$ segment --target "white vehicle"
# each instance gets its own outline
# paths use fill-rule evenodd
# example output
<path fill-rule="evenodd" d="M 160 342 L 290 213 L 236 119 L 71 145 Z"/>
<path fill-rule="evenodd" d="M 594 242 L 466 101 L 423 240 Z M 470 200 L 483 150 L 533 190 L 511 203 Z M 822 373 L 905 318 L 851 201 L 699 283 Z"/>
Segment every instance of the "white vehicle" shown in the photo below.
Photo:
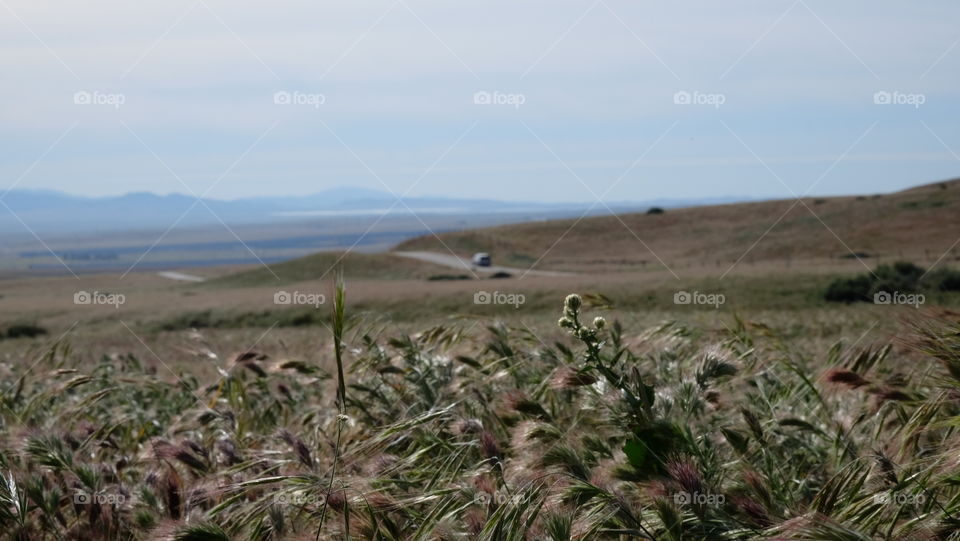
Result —
<path fill-rule="evenodd" d="M 481 267 L 487 267 L 491 266 L 491 259 L 489 254 L 484 252 L 480 252 L 474 254 L 472 259 L 473 265 Z"/>

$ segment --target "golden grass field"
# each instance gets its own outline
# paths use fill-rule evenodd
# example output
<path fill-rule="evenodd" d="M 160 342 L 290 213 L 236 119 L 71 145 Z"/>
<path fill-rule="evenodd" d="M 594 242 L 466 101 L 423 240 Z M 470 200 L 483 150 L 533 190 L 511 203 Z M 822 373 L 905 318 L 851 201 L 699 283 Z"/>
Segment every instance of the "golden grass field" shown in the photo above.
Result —
<path fill-rule="evenodd" d="M 644 326 L 675 317 L 696 319 L 716 327 L 730 322 L 735 315 L 785 320 L 812 333 L 835 336 L 842 332 L 890 332 L 889 307 L 828 305 L 822 301 L 822 291 L 832 277 L 864 272 L 879 262 L 906 259 L 925 265 L 948 265 L 957 259 L 954 243 L 960 233 L 960 181 L 933 184 L 889 195 L 763 202 L 672 210 L 660 215 L 639 214 L 533 223 L 422 237 L 402 244 L 397 250 L 430 250 L 468 257 L 474 251 L 491 251 L 497 264 L 573 271 L 573 276 L 549 277 L 515 273 L 501 280 L 387 254 L 321 254 L 271 266 L 217 267 L 184 271 L 207 279 L 203 284 L 173 281 L 150 272 L 132 273 L 122 278 L 115 273 L 38 277 L 23 275 L 3 279 L 0 296 L 0 323 L 30 322 L 45 328 L 48 334 L 37 339 L 0 340 L 0 351 L 8 360 L 65 335 L 81 355 L 93 361 L 105 353 L 136 352 L 148 362 L 179 364 L 180 352 L 193 348 L 184 336 L 198 314 L 214 321 L 201 322 L 208 339 L 224 342 L 216 349 L 221 356 L 255 343 L 290 349 L 323 335 L 329 306 L 317 309 L 273 304 L 277 291 L 329 294 L 334 265 L 343 269 L 353 310 L 401 330 L 457 319 L 474 320 L 495 316 L 544 334 L 545 342 L 557 333 L 541 316 L 554 310 L 557 297 L 573 291 L 605 297 L 621 317 Z M 679 290 L 722 292 L 728 302 L 718 309 L 673 305 L 671 296 Z M 477 291 L 523 294 L 526 302 L 520 307 L 475 305 L 472 298 Z M 117 307 L 73 304 L 73 295 L 80 291 L 124 294 L 125 303 Z M 464 280 L 428 280 L 446 274 L 472 278 Z"/>
<path fill-rule="evenodd" d="M 905 258 L 924 267 L 953 265 L 960 228 L 960 183 L 950 181 L 890 195 L 742 204 L 489 228 L 410 240 L 396 249 L 454 253 L 491 252 L 496 264 L 519 268 L 503 278 L 418 261 L 394 254 L 319 254 L 275 265 L 182 270 L 205 281 L 178 281 L 149 272 L 7 277 L 0 281 L 0 333 L 21 333 L 0 340 L 0 372 L 3 432 L 0 442 L 0 521 L 15 539 L 299 540 L 304 539 L 838 539 L 957 540 L 960 493 L 956 479 L 959 351 L 956 291 L 927 291 L 923 306 L 827 302 L 824 294 L 834 279 L 880 272 L 876 265 Z M 335 312 L 334 276 L 345 280 L 345 314 Z M 683 291 L 723 301 L 715 304 L 676 304 Z M 537 269 L 569 271 L 561 277 L 522 273 L 535 262 Z M 80 291 L 115 304 L 76 304 Z M 504 304 L 476 304 L 476 294 L 492 294 Z"/>
<path fill-rule="evenodd" d="M 771 201 L 680 209 L 654 215 L 639 214 L 523 224 L 417 238 L 401 244 L 397 250 L 453 251 L 465 254 L 483 250 L 494 253 L 501 263 L 585 272 L 647 270 L 669 265 L 682 275 L 699 272 L 705 275 L 721 275 L 738 261 L 735 272 L 743 272 L 752 265 L 764 265 L 768 269 L 847 269 L 849 258 L 859 254 L 869 266 L 877 260 L 907 260 L 930 264 L 946 253 L 947 260 L 956 262 L 960 256 L 960 250 L 955 244 L 960 226 L 960 180 L 931 184 L 892 194 Z"/>

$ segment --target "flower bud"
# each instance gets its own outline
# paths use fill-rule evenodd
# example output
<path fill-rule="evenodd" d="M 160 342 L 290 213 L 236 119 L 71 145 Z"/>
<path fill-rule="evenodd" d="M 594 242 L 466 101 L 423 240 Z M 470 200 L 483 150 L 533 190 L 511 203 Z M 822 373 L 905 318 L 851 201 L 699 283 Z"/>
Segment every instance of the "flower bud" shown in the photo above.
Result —
<path fill-rule="evenodd" d="M 558 322 L 559 327 L 564 328 L 572 328 L 574 325 L 574 321 L 567 317 L 562 317 Z"/>
<path fill-rule="evenodd" d="M 594 318 L 593 323 L 594 327 L 599 330 L 604 328 L 606 323 L 605 319 L 600 316 L 598 316 Z"/>
<path fill-rule="evenodd" d="M 565 302 L 565 308 L 570 311 L 577 312 L 582 305 L 582 301 L 580 296 L 576 294 L 571 294 L 566 297 Z"/>

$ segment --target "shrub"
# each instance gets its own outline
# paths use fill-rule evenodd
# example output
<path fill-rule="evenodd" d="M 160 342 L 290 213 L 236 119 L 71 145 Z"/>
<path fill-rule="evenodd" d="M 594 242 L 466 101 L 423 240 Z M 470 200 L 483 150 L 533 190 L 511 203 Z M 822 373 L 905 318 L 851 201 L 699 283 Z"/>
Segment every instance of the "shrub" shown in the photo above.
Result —
<path fill-rule="evenodd" d="M 871 294 L 881 291 L 915 292 L 921 289 L 920 280 L 926 272 L 926 270 L 910 262 L 897 262 L 892 265 L 879 265 L 873 272 L 873 281 Z"/>
<path fill-rule="evenodd" d="M 890 265 L 880 265 L 872 272 L 848 278 L 839 278 L 830 283 L 824 294 L 825 300 L 833 302 L 844 302 L 848 303 L 861 301 L 870 302 L 877 292 L 892 292 L 913 293 L 923 291 L 960 291 L 960 271 L 944 268 L 929 272 L 924 268 L 910 262 L 901 261 Z"/>
<path fill-rule="evenodd" d="M 924 279 L 924 283 L 929 284 L 929 288 L 941 291 L 960 291 L 960 271 L 947 268 L 942 268 L 930 272 Z"/>
<path fill-rule="evenodd" d="M 825 300 L 833 302 L 842 302 L 849 303 L 861 301 L 869 301 L 871 290 L 871 277 L 868 275 L 861 275 L 851 278 L 839 278 L 830 283 L 825 293 Z"/>
<path fill-rule="evenodd" d="M 664 214 L 665 212 L 664 208 L 658 207 L 652 207 L 645 213 L 651 215 Z"/>
<path fill-rule="evenodd" d="M 432 275 L 427 278 L 428 281 L 448 281 L 465 280 L 469 280 L 470 276 L 463 274 L 456 275 L 450 274 L 439 274 L 437 275 Z"/>
<path fill-rule="evenodd" d="M 24 337 L 29 338 L 47 334 L 47 330 L 35 324 L 23 323 L 13 324 L 8 327 L 5 333 L 0 334 L 0 337 L 3 337 L 11 339 Z"/>
<path fill-rule="evenodd" d="M 850 252 L 840 256 L 841 259 L 864 259 L 872 257 L 871 254 L 864 252 Z"/>

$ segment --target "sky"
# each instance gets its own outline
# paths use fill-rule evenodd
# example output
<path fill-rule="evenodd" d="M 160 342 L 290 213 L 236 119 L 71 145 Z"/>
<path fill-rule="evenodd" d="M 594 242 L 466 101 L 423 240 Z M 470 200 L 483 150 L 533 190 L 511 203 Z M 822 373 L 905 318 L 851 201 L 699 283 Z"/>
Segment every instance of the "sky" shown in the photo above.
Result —
<path fill-rule="evenodd" d="M 94 197 L 144 191 L 220 198 L 307 194 L 338 186 L 355 186 L 411 196 L 441 196 L 553 202 L 640 201 L 661 198 L 768 198 L 886 192 L 960 175 L 960 4 L 954 0 L 916 2 L 791 0 L 698 2 L 587 0 L 453 2 L 405 0 L 351 2 L 183 0 L 129 2 L 109 0 L 77 3 L 0 0 L 0 189 L 47 189 Z"/>

